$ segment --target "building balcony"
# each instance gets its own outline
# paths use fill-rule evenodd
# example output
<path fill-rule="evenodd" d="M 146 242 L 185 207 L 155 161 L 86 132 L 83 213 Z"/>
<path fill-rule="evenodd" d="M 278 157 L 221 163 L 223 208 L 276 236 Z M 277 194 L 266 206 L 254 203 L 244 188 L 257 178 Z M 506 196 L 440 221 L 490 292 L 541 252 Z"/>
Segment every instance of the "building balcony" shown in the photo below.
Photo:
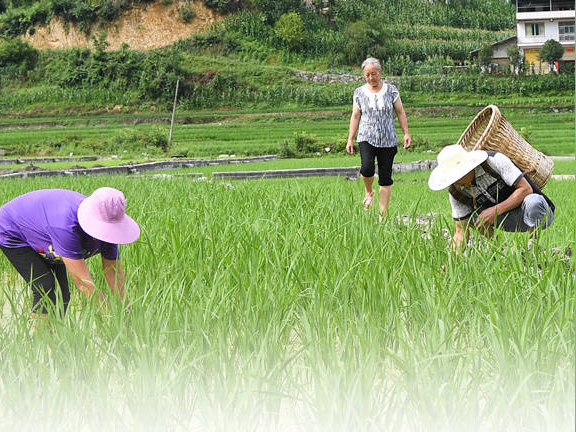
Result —
<path fill-rule="evenodd" d="M 574 11 L 575 9 L 575 5 L 573 0 L 516 0 L 516 11 L 518 13 L 552 12 L 565 11 L 569 10 Z"/>
<path fill-rule="evenodd" d="M 551 20 L 549 21 L 564 20 L 574 20 L 575 16 L 575 10 L 564 10 L 562 11 L 551 11 L 529 12 L 516 13 L 516 20 L 519 22 L 524 21 Z"/>

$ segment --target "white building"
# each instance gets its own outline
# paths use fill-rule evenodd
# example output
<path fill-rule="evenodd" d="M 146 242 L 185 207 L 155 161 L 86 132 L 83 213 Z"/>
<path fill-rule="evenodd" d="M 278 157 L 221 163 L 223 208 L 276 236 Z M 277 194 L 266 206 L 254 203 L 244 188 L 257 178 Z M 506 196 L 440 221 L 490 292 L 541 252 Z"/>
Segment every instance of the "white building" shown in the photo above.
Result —
<path fill-rule="evenodd" d="M 574 0 L 516 0 L 517 42 L 518 48 L 523 51 L 526 60 L 536 72 L 549 72 L 549 65 L 538 60 L 538 52 L 547 40 L 552 39 L 560 42 L 564 48 L 564 53 L 561 62 L 574 62 L 574 43 L 575 5 Z"/>

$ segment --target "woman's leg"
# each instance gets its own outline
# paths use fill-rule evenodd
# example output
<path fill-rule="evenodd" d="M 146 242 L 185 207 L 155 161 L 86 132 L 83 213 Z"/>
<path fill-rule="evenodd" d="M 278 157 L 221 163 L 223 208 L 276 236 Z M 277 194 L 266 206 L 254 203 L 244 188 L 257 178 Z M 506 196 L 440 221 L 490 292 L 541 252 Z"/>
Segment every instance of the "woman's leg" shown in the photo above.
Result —
<path fill-rule="evenodd" d="M 0 246 L 5 255 L 18 272 L 31 287 L 33 294 L 33 301 L 32 312 L 35 314 L 47 314 L 49 305 L 53 306 L 56 305 L 55 285 L 55 279 L 50 267 L 44 259 L 30 247 L 8 248 Z"/>
<path fill-rule="evenodd" d="M 359 146 L 361 157 L 361 167 L 360 172 L 365 188 L 364 208 L 366 209 L 372 205 L 374 194 L 373 187 L 373 183 L 375 171 L 375 163 L 374 159 L 376 154 L 376 148 L 367 142 L 360 142 Z"/>
<path fill-rule="evenodd" d="M 52 271 L 57 280 L 60 287 L 62 298 L 64 313 L 66 312 L 70 299 L 70 294 L 68 281 L 68 277 L 65 265 L 63 264 L 55 264 L 51 265 Z"/>
<path fill-rule="evenodd" d="M 392 175 L 392 169 L 394 158 L 397 152 L 397 147 L 393 147 L 389 148 L 379 148 L 376 155 L 378 161 L 379 183 L 380 188 L 379 193 L 380 217 L 382 218 L 386 216 L 391 194 L 391 185 L 393 184 Z"/>
<path fill-rule="evenodd" d="M 391 186 L 380 186 L 379 191 L 379 201 L 380 213 L 380 217 L 383 218 L 386 216 L 387 212 L 387 208 L 390 200 L 391 192 Z"/>

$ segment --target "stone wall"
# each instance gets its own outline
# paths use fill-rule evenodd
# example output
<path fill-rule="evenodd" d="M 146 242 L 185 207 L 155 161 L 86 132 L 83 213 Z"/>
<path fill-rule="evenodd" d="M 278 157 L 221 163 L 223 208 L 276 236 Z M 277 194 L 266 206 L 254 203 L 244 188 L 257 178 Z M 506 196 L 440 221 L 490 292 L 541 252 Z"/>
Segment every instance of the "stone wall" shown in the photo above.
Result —
<path fill-rule="evenodd" d="M 364 77 L 362 76 L 347 74 L 330 74 L 316 73 L 301 71 L 294 71 L 295 75 L 304 80 L 317 83 L 343 83 L 360 82 L 364 82 Z"/>
<path fill-rule="evenodd" d="M 76 162 L 95 161 L 99 158 L 95 156 L 87 156 L 85 157 L 63 157 L 41 158 L 20 158 L 16 159 L 6 158 L 0 159 L 0 165 L 10 165 L 27 164 L 40 163 L 63 162 Z"/>
<path fill-rule="evenodd" d="M 277 160 L 277 155 L 266 155 L 264 156 L 259 156 L 239 158 L 217 159 L 205 160 L 189 159 L 151 162 L 116 166 L 72 169 L 50 170 L 39 170 L 23 172 L 18 172 L 0 175 L 0 178 L 23 178 L 45 176 L 57 176 L 62 175 L 66 176 L 89 175 L 116 174 L 135 174 L 145 172 L 156 171 L 212 165 L 236 164 L 250 162 Z"/>
<path fill-rule="evenodd" d="M 214 178 L 223 179 L 249 179 L 272 178 L 302 177 L 321 176 L 345 176 L 350 179 L 356 179 L 359 175 L 360 166 L 352 167 L 320 168 L 293 169 L 279 170 L 257 171 L 216 172 L 212 173 Z M 425 160 L 427 161 L 403 162 L 398 162 L 393 164 L 393 172 L 407 172 L 427 170 L 431 170 L 437 165 L 437 161 Z"/>

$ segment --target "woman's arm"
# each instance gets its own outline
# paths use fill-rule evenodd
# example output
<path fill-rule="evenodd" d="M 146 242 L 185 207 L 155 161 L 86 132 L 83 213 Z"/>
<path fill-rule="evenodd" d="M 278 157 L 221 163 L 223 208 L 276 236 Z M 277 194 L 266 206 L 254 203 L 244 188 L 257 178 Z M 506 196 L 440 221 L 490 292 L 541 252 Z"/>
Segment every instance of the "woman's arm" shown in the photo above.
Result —
<path fill-rule="evenodd" d="M 459 220 L 455 221 L 455 232 L 453 238 L 452 248 L 456 253 L 458 255 L 462 249 L 462 247 L 467 245 L 469 239 L 468 222 L 468 218 L 463 220 Z M 464 239 L 464 244 L 461 243 Z"/>
<path fill-rule="evenodd" d="M 120 260 L 110 260 L 102 257 L 102 264 L 104 275 L 108 285 L 112 292 L 118 292 L 120 299 L 124 299 L 125 276 L 122 269 L 121 265 Z"/>
<path fill-rule="evenodd" d="M 75 260 L 63 257 L 63 260 L 67 270 L 70 274 L 72 279 L 80 291 L 84 293 L 88 299 L 92 296 L 95 288 L 95 285 L 91 277 L 86 263 L 84 259 Z M 123 300 L 124 294 L 125 277 L 121 266 L 120 261 L 102 258 L 102 265 L 105 278 L 112 292 L 118 291 L 119 297 Z M 101 292 L 101 300 L 105 300 L 104 296 Z"/>
<path fill-rule="evenodd" d="M 354 154 L 354 138 L 358 129 L 360 120 L 361 114 L 360 108 L 354 104 L 350 121 L 349 132 L 346 149 L 349 154 Z"/>
<path fill-rule="evenodd" d="M 476 227 L 481 228 L 493 227 L 497 215 L 501 215 L 521 205 L 524 199 L 533 192 L 532 188 L 526 179 L 523 176 L 516 185 L 516 189 L 507 199 L 496 205 L 488 208 L 481 212 L 478 216 L 476 223 L 475 222 Z"/>
<path fill-rule="evenodd" d="M 84 259 L 73 259 L 62 257 L 67 270 L 70 274 L 72 279 L 80 291 L 82 291 L 88 299 L 92 296 L 95 286 L 90 275 L 89 270 L 86 263 Z"/>
<path fill-rule="evenodd" d="M 394 103 L 394 108 L 398 118 L 399 123 L 404 135 L 404 149 L 408 149 L 411 145 L 411 138 L 409 133 L 407 117 L 400 97 L 398 97 Z"/>

